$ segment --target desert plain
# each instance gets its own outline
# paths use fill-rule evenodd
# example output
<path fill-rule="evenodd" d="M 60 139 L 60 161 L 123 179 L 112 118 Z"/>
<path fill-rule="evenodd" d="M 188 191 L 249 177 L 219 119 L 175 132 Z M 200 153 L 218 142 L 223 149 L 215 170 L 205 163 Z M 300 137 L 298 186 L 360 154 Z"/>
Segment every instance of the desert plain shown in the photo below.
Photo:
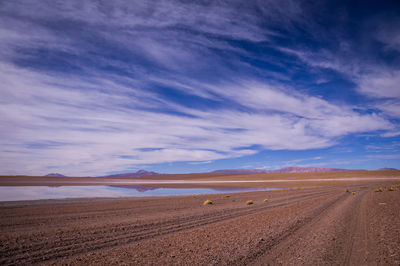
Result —
<path fill-rule="evenodd" d="M 400 265 L 400 171 L 352 171 L 347 172 L 277 174 L 161 175 L 146 177 L 139 180 L 150 187 L 264 187 L 286 188 L 281 190 L 239 193 L 152 197 L 112 198 L 92 198 L 0 202 L 0 265 L 177 265 Z M 0 177 L 0 186 L 20 186 L 111 185 L 120 184 L 131 185 L 132 179 L 95 178 Z M 210 200 L 213 204 L 203 205 L 204 200 Z M 254 204 L 246 205 L 247 200 L 252 200 Z M 157 182 L 161 180 L 174 182 Z"/>

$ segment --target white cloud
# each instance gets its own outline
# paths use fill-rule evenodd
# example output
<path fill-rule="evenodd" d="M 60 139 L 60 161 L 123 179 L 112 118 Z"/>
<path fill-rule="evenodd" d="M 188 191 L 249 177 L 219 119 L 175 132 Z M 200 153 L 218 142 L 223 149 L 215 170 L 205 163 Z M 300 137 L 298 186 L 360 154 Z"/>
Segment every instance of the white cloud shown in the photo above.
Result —
<path fill-rule="evenodd" d="M 360 115 L 351 111 L 349 107 L 336 106 L 318 98 L 299 94 L 290 95 L 287 91 L 276 91 L 269 86 L 261 87 L 246 87 L 244 91 L 236 87 L 222 96 L 249 106 L 256 106 L 254 113 L 235 110 L 223 110 L 207 111 L 171 104 L 172 108 L 190 116 L 180 116 L 143 109 L 136 107 L 152 107 L 152 102 L 140 101 L 137 97 L 152 97 L 139 91 L 136 98 L 126 94 L 128 88 L 103 79 L 93 79 L 106 91 L 111 90 L 112 94 L 106 94 L 90 89 L 71 90 L 52 85 L 67 81 L 57 76 L 51 76 L 17 68 L 10 65 L 2 64 L 3 70 L 1 76 L 7 86 L 2 88 L 6 97 L 0 109 L 2 119 L 1 146 L 2 151 L 1 168 L 5 173 L 12 173 L 14 169 L 18 169 L 18 173 L 28 173 L 44 174 L 48 165 L 68 175 L 100 175 L 111 169 L 117 171 L 137 165 L 177 161 L 207 161 L 253 154 L 258 151 L 244 148 L 256 145 L 272 150 L 285 149 L 296 150 L 326 147 L 334 144 L 334 138 L 351 133 L 370 131 L 390 128 L 390 123 L 376 115 Z M 73 79 L 68 81 L 68 85 L 80 88 L 87 86 L 86 80 Z M 258 92 L 254 98 L 244 99 L 243 96 L 250 97 L 254 91 Z M 134 103 L 135 107 L 126 104 L 130 102 Z M 276 99 L 277 105 L 269 99 Z M 168 101 L 163 100 L 167 106 Z"/>
<path fill-rule="evenodd" d="M 327 50 L 319 51 L 296 50 L 279 47 L 282 51 L 295 56 L 309 66 L 316 69 L 330 69 L 340 73 L 355 84 L 355 90 L 361 95 L 365 96 L 365 107 L 378 110 L 385 116 L 399 118 L 400 116 L 400 106 L 399 102 L 400 96 L 400 71 L 395 68 L 374 62 L 364 61 L 358 56 L 356 51 L 350 52 L 350 55 L 337 52 L 333 53 Z"/>
<path fill-rule="evenodd" d="M 240 8 L 230 2 L 218 1 L 203 5 L 196 2 L 179 3 L 172 1 L 136 2 L 116 1 L 111 5 L 87 1 L 51 1 L 35 2 L 3 2 L 0 20 L 0 128 L 0 174 L 42 174 L 58 171 L 68 175 L 100 175 L 110 171 L 122 171 L 138 165 L 179 161 L 197 162 L 244 156 L 256 153 L 255 146 L 271 150 L 298 150 L 327 147 L 335 144 L 337 139 L 348 134 L 382 130 L 390 130 L 384 134 L 392 134 L 396 130 L 390 122 L 379 114 L 361 114 L 352 110 L 354 106 L 333 104 L 324 99 L 298 92 L 293 88 L 274 82 L 268 82 L 247 73 L 255 67 L 239 60 L 238 56 L 251 56 L 244 49 L 228 43 L 225 39 L 267 43 L 278 34 L 259 26 L 260 18 L 248 11 L 248 6 Z M 289 28 L 292 23 L 306 23 L 301 5 L 294 1 L 277 2 L 269 1 L 266 5 L 260 1 L 255 7 L 271 25 L 282 24 Z M 152 90 L 155 85 L 170 87 L 189 95 L 222 103 L 220 108 L 197 108 L 171 100 Z M 54 71 L 50 68 L 40 69 L 28 66 L 33 60 L 40 63 L 47 58 L 37 52 L 42 49 L 51 52 L 66 53 L 61 58 L 63 64 L 74 66 L 81 71 Z M 393 82 L 377 77 L 368 82 L 367 92 L 377 84 L 384 86 L 384 93 L 397 96 Z M 340 69 L 341 60 L 331 61 L 324 53 L 320 60 L 309 61 L 312 66 Z M 393 101 L 393 107 L 387 106 L 385 112 L 397 113 L 397 103 Z M 300 50 L 298 54 L 304 61 L 312 56 Z M 107 52 L 114 49 L 123 52 L 107 57 Z M 117 69 L 116 73 L 106 71 L 107 67 Z M 61 27 L 57 23 L 61 18 L 65 24 Z"/>
<path fill-rule="evenodd" d="M 389 70 L 382 73 L 371 73 L 366 75 L 361 78 L 359 85 L 359 91 L 371 97 L 382 98 L 395 98 L 400 99 L 400 71 L 391 71 Z"/>
<path fill-rule="evenodd" d="M 394 131 L 389 131 L 385 133 L 384 133 L 380 136 L 387 137 L 393 137 L 400 136 L 400 130 L 392 130 Z"/>
<path fill-rule="evenodd" d="M 381 111 L 385 115 L 389 117 L 396 118 L 400 118 L 400 71 L 391 70 L 386 68 L 383 68 L 371 73 L 360 75 L 358 78 L 358 88 L 359 92 L 374 100 L 373 107 Z M 387 136 L 393 135 L 390 133 L 382 135 Z"/>

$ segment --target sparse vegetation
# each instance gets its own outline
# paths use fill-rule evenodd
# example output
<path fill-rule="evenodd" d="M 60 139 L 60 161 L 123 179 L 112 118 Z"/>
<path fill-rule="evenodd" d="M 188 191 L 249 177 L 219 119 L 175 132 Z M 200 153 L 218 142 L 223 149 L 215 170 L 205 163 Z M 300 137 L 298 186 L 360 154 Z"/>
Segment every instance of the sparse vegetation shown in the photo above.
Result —
<path fill-rule="evenodd" d="M 349 189 L 346 189 L 345 192 L 349 192 Z"/>
<path fill-rule="evenodd" d="M 232 197 L 229 195 L 224 195 L 225 199 L 226 198 Z"/>
<path fill-rule="evenodd" d="M 383 188 L 378 188 L 373 191 L 375 192 L 383 192 Z"/>
<path fill-rule="evenodd" d="M 268 202 L 268 199 L 264 199 L 264 202 Z"/>
<path fill-rule="evenodd" d="M 252 200 L 248 200 L 247 202 L 246 200 L 246 205 L 250 205 L 254 203 Z"/>
<path fill-rule="evenodd" d="M 207 201 L 204 201 L 203 205 L 210 205 L 214 203 L 210 200 L 205 200 Z"/>
<path fill-rule="evenodd" d="M 357 193 L 353 191 L 352 194 L 353 195 L 355 195 Z"/>
<path fill-rule="evenodd" d="M 387 186 L 387 191 L 394 191 L 394 187 L 392 186 L 388 187 Z"/>

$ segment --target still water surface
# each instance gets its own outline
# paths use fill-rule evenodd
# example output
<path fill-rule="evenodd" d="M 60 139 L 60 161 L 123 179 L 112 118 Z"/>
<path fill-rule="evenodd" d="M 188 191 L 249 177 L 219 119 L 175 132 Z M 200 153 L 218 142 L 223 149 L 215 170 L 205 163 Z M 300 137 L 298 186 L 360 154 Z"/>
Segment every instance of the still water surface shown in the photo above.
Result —
<path fill-rule="evenodd" d="M 122 197 L 134 197 L 157 196 L 185 195 L 200 194 L 227 193 L 261 191 L 278 190 L 283 188 L 155 188 L 143 186 L 8 186 L 6 187 L 0 187 L 0 201 L 12 201 L 29 200 L 52 199 L 79 198 L 88 198 L 109 197 L 113 198 Z"/>

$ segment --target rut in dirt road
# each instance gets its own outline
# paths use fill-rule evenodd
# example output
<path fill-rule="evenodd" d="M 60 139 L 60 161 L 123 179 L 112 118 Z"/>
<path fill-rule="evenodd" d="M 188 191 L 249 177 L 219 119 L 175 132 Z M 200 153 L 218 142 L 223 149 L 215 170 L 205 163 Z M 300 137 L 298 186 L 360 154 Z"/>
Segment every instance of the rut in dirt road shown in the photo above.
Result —
<path fill-rule="evenodd" d="M 289 197 L 275 202 L 269 205 L 260 205 L 253 208 L 241 208 L 214 212 L 207 214 L 190 216 L 163 222 L 140 225 L 129 224 L 119 225 L 109 228 L 96 229 L 93 231 L 83 232 L 74 237 L 61 236 L 50 239 L 40 239 L 36 242 L 24 247 L 19 247 L 10 245 L 7 247 L 3 246 L 0 252 L 0 257 L 3 258 L 0 262 L 4 263 L 19 264 L 35 263 L 53 260 L 62 257 L 71 256 L 101 249 L 124 245 L 134 242 L 161 236 L 206 225 L 271 209 L 289 205 L 294 203 L 332 194 L 332 192 L 326 192 L 325 191 L 308 193 L 298 196 Z"/>
<path fill-rule="evenodd" d="M 353 196 L 349 193 L 326 205 L 317 211 L 310 219 L 283 232 L 282 236 L 274 241 L 264 246 L 255 254 L 253 254 L 242 261 L 238 265 L 243 263 L 253 265 L 320 265 L 324 264 L 333 265 L 363 265 L 358 263 L 363 261 L 359 254 L 367 250 L 358 243 L 364 234 L 364 229 L 365 220 L 362 220 L 360 208 L 367 191 L 362 191 Z"/>
<path fill-rule="evenodd" d="M 366 260 L 368 251 L 367 240 L 367 235 L 368 227 L 367 229 L 366 205 L 362 203 L 364 203 L 365 193 L 360 196 L 357 199 L 349 228 L 350 228 L 350 233 L 347 239 L 347 250 L 345 258 L 345 265 L 365 265 Z"/>

